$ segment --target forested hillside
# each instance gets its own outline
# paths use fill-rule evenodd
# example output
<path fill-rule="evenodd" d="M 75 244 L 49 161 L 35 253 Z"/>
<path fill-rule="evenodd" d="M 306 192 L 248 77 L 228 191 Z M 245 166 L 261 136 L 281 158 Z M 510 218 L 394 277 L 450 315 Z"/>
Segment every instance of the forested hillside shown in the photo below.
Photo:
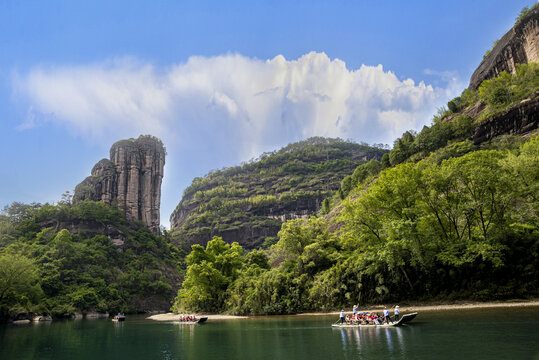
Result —
<path fill-rule="evenodd" d="M 226 311 L 237 314 L 259 313 L 274 314 L 316 310 L 330 310 L 354 303 L 374 303 L 410 300 L 449 300 L 462 299 L 489 300 L 538 295 L 539 241 L 538 221 L 539 165 L 539 136 L 515 149 L 479 150 L 439 162 L 437 153 L 416 163 L 408 163 L 384 170 L 373 184 L 357 187 L 343 203 L 336 217 L 313 217 L 286 222 L 280 231 L 278 243 L 266 251 L 245 252 L 237 243 L 229 245 L 217 237 L 205 247 L 196 244 L 187 259 L 188 269 L 186 279 L 176 301 L 175 308 L 202 311 Z"/>
<path fill-rule="evenodd" d="M 67 200 L 56 205 L 26 204 L 15 203 L 5 208 L 0 218 L 0 320 L 21 311 L 63 317 L 91 311 L 104 312 L 133 312 L 168 309 L 174 289 L 181 280 L 178 267 L 181 256 L 175 248 L 166 243 L 166 239 L 153 234 L 141 223 L 127 222 L 122 212 L 102 202 L 83 201 L 74 206 Z"/>
<path fill-rule="evenodd" d="M 172 235 L 177 244 L 205 244 L 214 236 L 222 236 L 228 243 L 236 241 L 246 248 L 266 247 L 276 242 L 276 235 L 284 221 L 297 218 L 304 218 L 315 213 L 323 206 L 322 201 L 333 194 L 339 187 L 340 182 L 344 176 L 351 173 L 359 165 L 374 159 L 379 160 L 387 150 L 337 139 L 321 138 L 312 138 L 307 140 L 289 145 L 277 151 L 263 154 L 259 159 L 243 165 L 214 172 L 203 178 L 195 178 L 192 183 L 185 191 L 181 201 L 171 217 Z"/>

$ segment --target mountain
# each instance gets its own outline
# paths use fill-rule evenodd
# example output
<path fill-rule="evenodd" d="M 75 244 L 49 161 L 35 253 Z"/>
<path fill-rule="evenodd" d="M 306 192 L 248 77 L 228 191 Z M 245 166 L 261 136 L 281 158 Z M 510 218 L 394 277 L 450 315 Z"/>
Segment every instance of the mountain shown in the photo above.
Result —
<path fill-rule="evenodd" d="M 242 165 L 213 172 L 202 178 L 195 178 L 192 183 L 185 191 L 179 204 L 170 217 L 172 237 L 180 244 L 205 244 L 215 236 L 220 236 L 227 242 L 237 241 L 243 246 L 250 249 L 269 245 L 274 242 L 283 222 L 291 219 L 306 218 L 320 210 L 323 200 L 333 194 L 339 187 L 340 182 L 344 176 L 353 172 L 356 167 L 373 159 L 380 160 L 387 151 L 382 149 L 336 139 L 316 137 L 307 140 L 291 144 L 277 151 L 263 154 L 258 160 Z"/>

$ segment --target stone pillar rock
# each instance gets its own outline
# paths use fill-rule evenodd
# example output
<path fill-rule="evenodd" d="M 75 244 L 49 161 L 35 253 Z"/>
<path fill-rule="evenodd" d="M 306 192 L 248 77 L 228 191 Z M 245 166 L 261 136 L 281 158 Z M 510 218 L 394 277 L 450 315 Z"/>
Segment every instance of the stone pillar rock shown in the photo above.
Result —
<path fill-rule="evenodd" d="M 87 199 L 95 201 L 102 201 L 109 204 L 116 203 L 118 208 L 123 210 L 127 220 L 140 220 L 155 233 L 159 233 L 160 219 L 160 208 L 161 188 L 166 151 L 161 141 L 153 136 L 144 135 L 137 139 L 121 140 L 112 145 L 110 152 L 110 160 L 103 159 L 96 164 L 92 170 L 92 175 L 76 186 L 74 197 L 74 203 Z"/>

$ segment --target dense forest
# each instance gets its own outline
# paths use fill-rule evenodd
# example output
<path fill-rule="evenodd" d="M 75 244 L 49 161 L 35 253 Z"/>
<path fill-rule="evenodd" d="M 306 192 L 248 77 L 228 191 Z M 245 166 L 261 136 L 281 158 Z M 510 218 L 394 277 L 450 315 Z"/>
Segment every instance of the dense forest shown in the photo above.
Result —
<path fill-rule="evenodd" d="M 289 221 L 280 230 L 278 243 L 266 251 L 245 252 L 237 243 L 230 245 L 217 238 L 207 244 L 206 248 L 196 244 L 187 258 L 187 275 L 175 304 L 176 308 L 212 312 L 225 311 L 237 314 L 257 313 L 276 314 L 315 310 L 329 310 L 353 303 L 371 303 L 410 300 L 447 300 L 464 299 L 487 300 L 537 295 L 539 261 L 538 202 L 539 136 L 515 149 L 481 150 L 438 162 L 436 154 L 416 163 L 408 163 L 384 170 L 376 181 L 367 186 L 360 186 L 343 202 L 341 210 L 335 218 L 315 217 Z"/>
<path fill-rule="evenodd" d="M 164 236 L 156 236 L 140 223 L 130 223 L 126 221 L 122 212 L 102 202 L 84 201 L 72 206 L 70 198 L 56 205 L 44 204 L 25 204 L 15 203 L 5 208 L 0 218 L 0 319 L 6 319 L 10 313 L 21 311 L 63 317 L 90 311 L 105 312 L 134 312 L 154 310 L 166 310 L 170 305 L 170 300 L 180 281 L 178 265 L 183 256 L 176 248 L 168 244 Z M 123 244 L 114 244 L 109 237 L 97 232 L 103 232 L 103 228 L 121 235 Z"/>

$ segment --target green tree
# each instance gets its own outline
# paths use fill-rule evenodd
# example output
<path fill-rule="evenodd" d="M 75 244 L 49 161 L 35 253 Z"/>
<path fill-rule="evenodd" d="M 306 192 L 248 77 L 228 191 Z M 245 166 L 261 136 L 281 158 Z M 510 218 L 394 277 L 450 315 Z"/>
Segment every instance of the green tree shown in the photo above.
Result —
<path fill-rule="evenodd" d="M 39 286 L 37 269 L 33 261 L 25 256 L 9 253 L 4 253 L 0 255 L 0 308 L 4 315 L 8 311 L 18 306 L 24 309 L 29 309 L 30 306 L 37 303 L 41 294 L 41 290 Z"/>
<path fill-rule="evenodd" d="M 226 243 L 219 237 L 215 237 L 207 245 L 205 249 L 199 245 L 192 245 L 192 252 L 186 257 L 187 265 L 187 273 L 181 289 L 179 291 L 173 308 L 177 310 L 184 309 L 198 311 L 218 312 L 223 310 L 227 297 L 227 290 L 229 285 L 237 278 L 238 272 L 244 264 L 243 249 L 239 244 L 235 243 L 231 245 Z"/>

